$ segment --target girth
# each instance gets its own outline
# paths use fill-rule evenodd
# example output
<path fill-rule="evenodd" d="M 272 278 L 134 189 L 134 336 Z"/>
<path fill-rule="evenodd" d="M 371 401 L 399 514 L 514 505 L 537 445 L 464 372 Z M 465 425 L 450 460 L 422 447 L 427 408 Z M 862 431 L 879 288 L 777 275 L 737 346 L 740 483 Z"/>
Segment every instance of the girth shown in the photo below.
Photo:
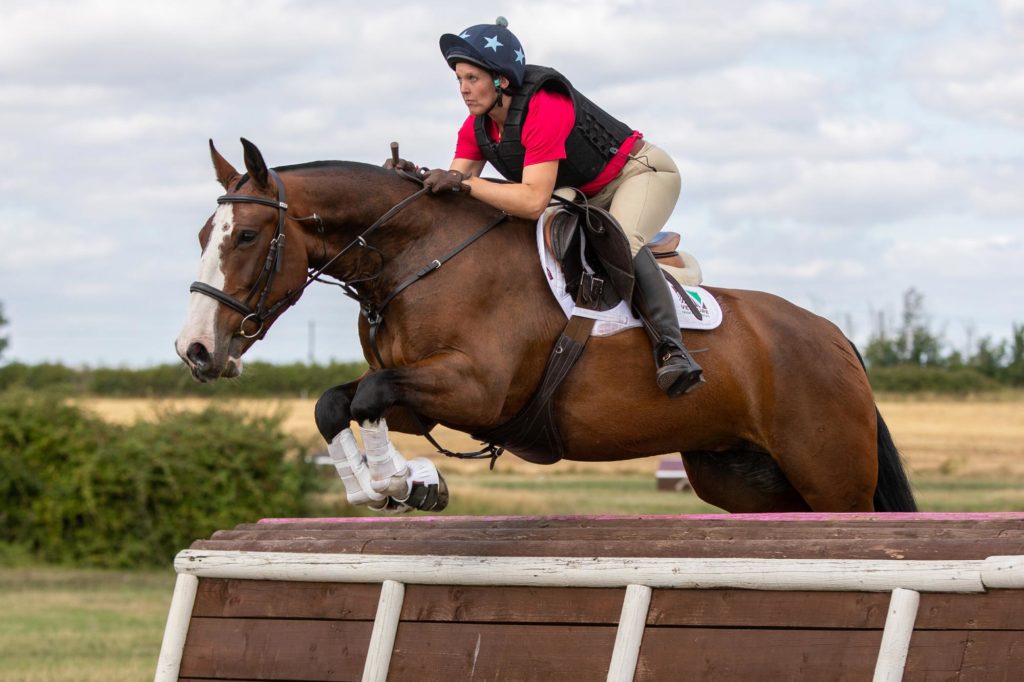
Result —
<path fill-rule="evenodd" d="M 538 464 L 552 464 L 561 460 L 565 452 L 554 415 L 552 398 L 583 352 L 595 323 L 594 319 L 572 315 L 554 347 L 537 390 L 524 408 L 508 422 L 488 431 L 472 435 L 480 441 L 499 445 L 527 461 Z"/>

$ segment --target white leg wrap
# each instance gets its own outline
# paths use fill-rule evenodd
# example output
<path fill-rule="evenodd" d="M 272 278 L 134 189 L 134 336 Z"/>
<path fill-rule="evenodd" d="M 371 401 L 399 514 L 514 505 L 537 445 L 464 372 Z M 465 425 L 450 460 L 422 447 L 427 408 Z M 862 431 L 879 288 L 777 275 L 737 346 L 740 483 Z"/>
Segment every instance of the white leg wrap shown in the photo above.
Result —
<path fill-rule="evenodd" d="M 409 470 L 407 461 L 394 447 L 389 438 L 386 421 L 382 419 L 377 422 L 364 421 L 360 427 L 366 452 L 367 466 L 371 480 L 370 484 L 373 491 L 400 500 L 406 499 L 410 493 Z"/>
<path fill-rule="evenodd" d="M 387 496 L 375 492 L 371 486 L 370 472 L 364 460 L 363 454 L 359 449 L 352 430 L 347 428 L 337 434 L 328 445 L 328 452 L 345 487 L 347 499 L 351 505 L 364 505 L 372 501 L 383 501 Z"/>

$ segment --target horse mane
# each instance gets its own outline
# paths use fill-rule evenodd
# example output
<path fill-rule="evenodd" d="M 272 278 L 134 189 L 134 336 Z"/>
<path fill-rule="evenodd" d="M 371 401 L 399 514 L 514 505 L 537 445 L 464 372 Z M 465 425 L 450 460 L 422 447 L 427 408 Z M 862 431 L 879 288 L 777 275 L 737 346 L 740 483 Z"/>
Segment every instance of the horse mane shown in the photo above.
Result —
<path fill-rule="evenodd" d="M 385 175 L 393 175 L 393 171 L 388 171 L 382 167 L 362 162 L 338 160 L 319 160 L 310 162 L 273 167 L 272 170 L 281 173 L 296 171 L 327 169 L 341 171 L 370 171 Z M 246 173 L 241 176 L 234 189 L 235 193 L 250 180 L 250 173 Z"/>

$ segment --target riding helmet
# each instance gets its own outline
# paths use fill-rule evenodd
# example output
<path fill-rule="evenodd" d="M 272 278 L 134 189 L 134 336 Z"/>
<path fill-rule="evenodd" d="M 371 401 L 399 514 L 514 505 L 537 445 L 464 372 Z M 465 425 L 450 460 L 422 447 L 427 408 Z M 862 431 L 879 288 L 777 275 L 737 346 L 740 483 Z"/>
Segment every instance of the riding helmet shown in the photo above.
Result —
<path fill-rule="evenodd" d="M 522 84 L 526 68 L 525 54 L 517 37 L 507 28 L 508 20 L 499 16 L 493 24 L 484 24 L 471 26 L 458 35 L 452 34 L 443 34 L 439 42 L 441 51 L 450 67 L 454 70 L 457 63 L 464 61 L 474 64 L 491 72 L 502 75 L 508 78 L 512 87 L 519 88 Z"/>

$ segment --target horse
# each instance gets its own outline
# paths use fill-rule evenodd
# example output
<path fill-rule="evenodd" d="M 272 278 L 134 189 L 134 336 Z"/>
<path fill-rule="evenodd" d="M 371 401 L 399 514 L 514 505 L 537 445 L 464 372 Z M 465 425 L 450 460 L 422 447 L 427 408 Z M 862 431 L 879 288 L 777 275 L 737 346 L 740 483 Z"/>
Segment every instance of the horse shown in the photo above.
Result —
<path fill-rule="evenodd" d="M 240 375 L 243 355 L 311 283 L 329 275 L 363 305 L 357 327 L 368 368 L 358 380 L 330 388 L 317 402 L 314 417 L 341 474 L 350 501 L 384 510 L 441 509 L 447 501 L 447 486 L 432 465 L 405 461 L 389 442 L 388 429 L 426 435 L 437 424 L 475 435 L 508 423 L 532 398 L 567 319 L 551 294 L 537 260 L 535 222 L 509 216 L 465 194 L 426 195 L 395 170 L 349 161 L 321 161 L 269 169 L 258 147 L 243 139 L 245 174 L 239 172 L 209 143 L 216 177 L 227 193 L 200 232 L 200 279 L 193 284 L 185 325 L 175 343 L 176 351 L 198 382 Z M 671 399 L 654 384 L 654 361 L 642 329 L 592 339 L 552 399 L 564 459 L 583 462 L 612 461 L 679 453 L 695 494 L 709 503 L 731 513 L 913 511 L 917 509 L 900 455 L 877 408 L 862 359 L 854 346 L 834 324 L 777 296 L 759 291 L 705 287 L 719 303 L 725 318 L 715 330 L 682 332 L 687 346 L 697 349 L 708 382 L 698 391 Z M 353 421 L 361 426 L 365 451 L 359 449 L 350 429 Z"/>

